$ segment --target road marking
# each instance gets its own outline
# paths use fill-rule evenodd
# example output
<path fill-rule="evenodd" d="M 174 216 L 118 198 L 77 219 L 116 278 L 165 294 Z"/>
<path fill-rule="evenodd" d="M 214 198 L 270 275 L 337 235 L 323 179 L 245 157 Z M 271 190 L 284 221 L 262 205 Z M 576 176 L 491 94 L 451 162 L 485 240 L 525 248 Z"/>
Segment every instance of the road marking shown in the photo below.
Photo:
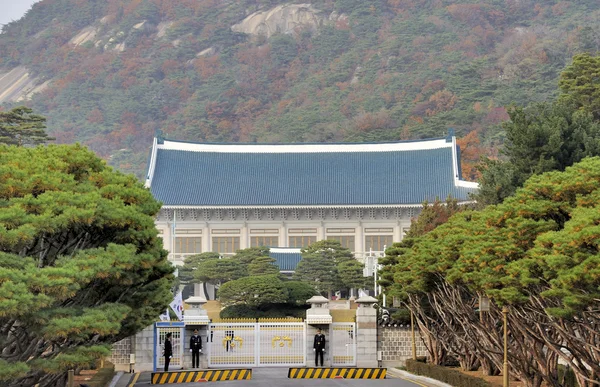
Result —
<path fill-rule="evenodd" d="M 128 386 L 129 387 L 134 387 L 136 383 L 140 376 L 140 373 L 135 373 L 133 378 Z"/>

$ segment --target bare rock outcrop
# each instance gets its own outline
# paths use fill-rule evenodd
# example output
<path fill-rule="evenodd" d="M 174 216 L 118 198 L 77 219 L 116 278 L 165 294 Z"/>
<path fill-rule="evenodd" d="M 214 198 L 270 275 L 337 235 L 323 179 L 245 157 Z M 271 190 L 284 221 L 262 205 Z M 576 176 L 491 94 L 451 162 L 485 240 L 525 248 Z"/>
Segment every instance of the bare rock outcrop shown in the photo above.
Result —
<path fill-rule="evenodd" d="M 260 35 L 269 37 L 277 33 L 288 34 L 297 32 L 303 29 L 310 29 L 315 30 L 327 20 L 327 16 L 323 15 L 321 11 L 315 8 L 310 4 L 287 4 L 280 5 L 269 10 L 256 12 L 248 16 L 241 22 L 231 27 L 234 32 L 240 32 L 252 35 Z"/>
<path fill-rule="evenodd" d="M 37 78 L 31 77 L 28 69 L 22 66 L 19 66 L 8 71 L 0 71 L 0 103 L 7 102 L 15 102 L 30 99 L 33 94 L 42 91 L 47 86 L 48 82 L 41 83 Z"/>
<path fill-rule="evenodd" d="M 94 41 L 95 38 L 98 32 L 98 28 L 97 28 L 93 26 L 88 26 L 84 28 L 77 34 L 77 35 L 70 40 L 70 43 L 76 46 L 82 45 L 83 44 L 89 41 Z"/>

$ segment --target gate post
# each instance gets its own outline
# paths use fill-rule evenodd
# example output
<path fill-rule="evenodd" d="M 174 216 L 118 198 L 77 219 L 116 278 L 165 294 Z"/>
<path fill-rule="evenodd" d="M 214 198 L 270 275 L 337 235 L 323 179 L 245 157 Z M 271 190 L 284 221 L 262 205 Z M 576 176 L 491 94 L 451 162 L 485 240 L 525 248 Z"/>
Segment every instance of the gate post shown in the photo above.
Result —
<path fill-rule="evenodd" d="M 356 314 L 357 332 L 357 340 L 356 363 L 357 367 L 375 368 L 378 366 L 377 355 L 377 310 L 373 307 L 377 300 L 373 297 L 367 296 L 358 298 L 355 302 L 359 304 Z"/>

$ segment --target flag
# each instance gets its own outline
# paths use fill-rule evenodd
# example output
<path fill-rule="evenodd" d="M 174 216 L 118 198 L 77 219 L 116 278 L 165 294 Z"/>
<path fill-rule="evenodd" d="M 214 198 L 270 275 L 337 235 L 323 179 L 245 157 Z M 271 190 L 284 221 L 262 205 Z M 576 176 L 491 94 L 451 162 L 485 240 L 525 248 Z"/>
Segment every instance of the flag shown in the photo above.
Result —
<path fill-rule="evenodd" d="M 164 313 L 159 316 L 160 321 L 170 321 L 169 312 L 168 308 L 167 308 Z"/>
<path fill-rule="evenodd" d="M 180 291 L 175 295 L 174 299 L 170 304 L 171 309 L 174 311 L 177 316 L 179 321 L 183 321 L 183 303 L 181 291 Z"/>

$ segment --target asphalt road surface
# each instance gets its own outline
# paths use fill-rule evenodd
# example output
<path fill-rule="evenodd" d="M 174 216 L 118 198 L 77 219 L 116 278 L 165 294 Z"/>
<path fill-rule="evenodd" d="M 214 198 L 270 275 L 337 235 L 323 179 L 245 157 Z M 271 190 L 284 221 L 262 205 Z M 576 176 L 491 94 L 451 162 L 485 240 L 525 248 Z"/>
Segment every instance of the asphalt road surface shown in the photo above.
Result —
<path fill-rule="evenodd" d="M 364 386 L 375 387 L 418 387 L 422 385 L 407 380 L 391 377 L 388 373 L 388 378 L 380 380 L 362 379 L 287 379 L 288 368 L 254 368 L 251 380 L 211 382 L 175 384 L 152 385 L 150 382 L 150 373 L 145 373 L 140 376 L 135 386 L 136 387 L 164 386 L 165 387 L 207 387 L 211 386 L 232 387 L 299 387 L 303 386 L 320 387 L 360 387 Z"/>

